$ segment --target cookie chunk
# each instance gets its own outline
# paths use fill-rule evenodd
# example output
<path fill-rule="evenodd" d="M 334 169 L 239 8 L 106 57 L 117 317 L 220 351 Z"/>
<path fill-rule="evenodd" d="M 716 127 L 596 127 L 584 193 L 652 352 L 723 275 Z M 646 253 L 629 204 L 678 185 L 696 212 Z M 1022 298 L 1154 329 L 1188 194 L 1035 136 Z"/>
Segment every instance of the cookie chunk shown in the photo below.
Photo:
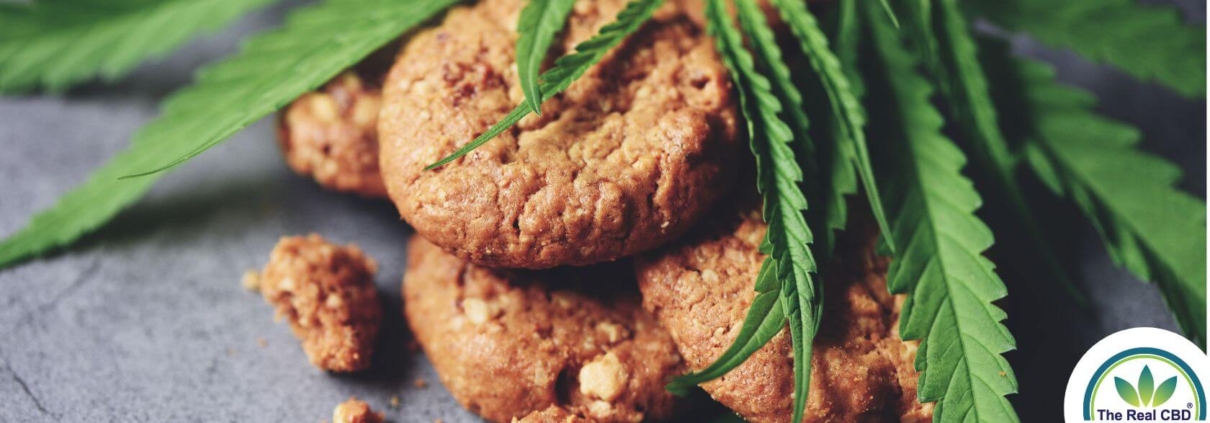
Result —
<path fill-rule="evenodd" d="M 363 401 L 351 397 L 350 399 L 335 408 L 333 414 L 333 423 L 383 423 L 385 416 L 381 413 L 375 412 Z"/>
<path fill-rule="evenodd" d="M 682 235 L 724 192 L 741 145 L 736 135 L 736 114 L 728 77 L 710 38 L 676 2 L 668 2 L 649 23 L 626 40 L 562 94 L 544 103 L 542 116 L 533 115 L 461 159 L 431 172 L 422 169 L 457 150 L 504 117 L 524 99 L 515 71 L 515 24 L 524 0 L 483 0 L 473 6 L 452 8 L 441 26 L 417 34 L 402 50 L 384 85 L 384 108 L 379 121 L 381 165 L 389 194 L 405 220 L 429 241 L 482 266 L 517 268 L 546 268 L 609 261 L 653 248 Z M 561 41 L 552 49 L 551 56 L 561 56 L 614 19 L 627 0 L 581 0 L 576 3 Z"/>
<path fill-rule="evenodd" d="M 586 268 L 563 268 L 540 271 L 509 271 L 484 268 L 455 257 L 417 236 L 411 240 L 403 290 L 406 314 L 414 334 L 449 391 L 465 408 L 493 422 L 507 423 L 553 406 L 598 422 L 660 421 L 672 416 L 674 398 L 662 388 L 670 378 L 684 370 L 671 338 L 641 306 L 636 290 L 626 282 L 634 279 L 628 266 L 611 265 Z"/>
<path fill-rule="evenodd" d="M 379 170 L 377 123 L 381 102 L 380 82 L 385 72 L 385 66 L 378 70 L 346 71 L 317 91 L 304 94 L 289 105 L 280 115 L 278 129 L 278 142 L 287 163 L 298 174 L 311 177 L 323 187 L 337 191 L 353 193 L 370 198 L 386 198 L 386 189 Z"/>
<path fill-rule="evenodd" d="M 525 417 L 520 419 L 513 419 L 512 423 L 593 423 L 593 421 L 583 417 L 570 413 L 566 409 L 556 406 L 552 406 L 544 410 L 532 413 Z"/>
<path fill-rule="evenodd" d="M 382 311 L 372 279 L 378 266 L 355 245 L 341 247 L 328 242 L 318 235 L 312 234 L 306 237 L 284 237 L 276 245 L 259 279 L 260 290 L 266 301 L 275 307 L 279 318 L 285 317 L 312 364 L 324 370 L 346 372 L 362 370 L 369 367 L 375 339 L 381 323 Z"/>
<path fill-rule="evenodd" d="M 887 293 L 885 286 L 886 260 L 873 253 L 874 230 L 851 230 L 838 246 L 837 259 L 825 265 L 820 279 L 826 283 L 822 325 L 814 343 L 811 383 L 805 422 L 836 422 L 931 421 L 932 404 L 919 404 L 916 399 L 916 375 L 913 364 L 916 342 L 902 342 L 897 335 L 899 300 Z M 671 333 L 689 368 L 700 370 L 710 364 L 730 346 L 754 297 L 753 285 L 765 256 L 757 251 L 766 228 L 758 212 L 733 213 L 710 224 L 686 244 L 635 261 L 644 304 Z M 783 331 L 748 360 L 723 377 L 701 385 L 715 399 L 754 423 L 785 423 L 790 421 L 793 397 L 792 351 L 789 334 Z"/>

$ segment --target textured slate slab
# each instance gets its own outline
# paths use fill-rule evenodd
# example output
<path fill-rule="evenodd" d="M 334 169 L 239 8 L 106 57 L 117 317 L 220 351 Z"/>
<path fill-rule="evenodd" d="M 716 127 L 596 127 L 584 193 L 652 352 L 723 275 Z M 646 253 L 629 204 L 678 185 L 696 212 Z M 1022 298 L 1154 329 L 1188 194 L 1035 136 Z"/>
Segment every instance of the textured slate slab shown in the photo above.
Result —
<path fill-rule="evenodd" d="M 166 177 L 149 196 L 80 246 L 0 272 L 0 422 L 221 422 L 291 422 L 327 420 L 335 405 L 352 394 L 365 399 L 396 422 L 479 421 L 461 409 L 440 385 L 425 357 L 403 347 L 407 335 L 399 316 L 399 283 L 405 263 L 404 242 L 410 233 L 389 204 L 328 193 L 288 172 L 275 150 L 271 123 L 264 120 Z M 216 37 L 208 37 L 112 86 L 90 85 L 64 95 L 0 99 L 0 234 L 10 234 L 123 146 L 134 129 L 154 115 L 156 100 L 185 82 L 198 65 L 232 51 L 239 36 L 279 22 L 284 6 L 254 15 Z M 1051 421 L 1058 413 L 1068 373 L 1084 349 L 1108 333 L 1134 326 L 1174 327 L 1155 290 L 1113 267 L 1087 224 L 1072 224 L 1070 209 L 1060 209 L 1048 223 L 1069 233 L 1060 246 L 1080 274 L 1093 306 L 1081 311 L 1046 280 L 1027 271 L 1031 265 L 1011 236 L 1002 236 L 994 254 L 1010 287 L 1009 322 L 1020 348 L 1009 356 L 1019 374 L 1022 394 L 1012 397 L 1025 421 Z M 372 376 L 334 377 L 312 369 L 285 326 L 272 322 L 270 309 L 256 295 L 243 291 L 238 284 L 244 270 L 261 267 L 277 237 L 314 231 L 341 242 L 357 242 L 383 265 L 376 282 L 388 301 L 388 324 Z M 1205 103 L 1191 101 L 1018 39 L 1019 50 L 1059 62 L 1062 78 L 1097 91 L 1107 114 L 1139 125 L 1148 137 L 1147 148 L 1175 160 L 1193 176 L 1183 186 L 1205 198 Z M 1203 22 L 1206 4 L 1190 1 L 1182 4 Z M 400 397 L 400 408 L 388 408 L 392 396 Z M 412 386 L 417 378 L 428 382 L 427 389 Z"/>

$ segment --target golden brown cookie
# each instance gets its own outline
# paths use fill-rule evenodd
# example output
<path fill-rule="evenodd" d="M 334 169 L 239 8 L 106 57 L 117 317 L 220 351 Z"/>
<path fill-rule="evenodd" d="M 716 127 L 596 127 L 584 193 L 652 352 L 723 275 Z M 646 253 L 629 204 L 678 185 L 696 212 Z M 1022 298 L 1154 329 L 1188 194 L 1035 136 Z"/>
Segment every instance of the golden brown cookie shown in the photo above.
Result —
<path fill-rule="evenodd" d="M 684 368 L 670 337 L 641 306 L 629 266 L 610 265 L 581 268 L 563 268 L 540 271 L 506 271 L 480 267 L 449 254 L 418 236 L 411 238 L 403 291 L 407 318 L 417 340 L 436 369 L 444 385 L 463 406 L 491 421 L 505 423 L 554 406 L 598 422 L 660 421 L 672 416 L 674 398 L 662 387 Z"/>
<path fill-rule="evenodd" d="M 551 406 L 544 410 L 532 413 L 525 417 L 520 419 L 513 419 L 512 423 L 593 423 L 593 421 L 584 417 L 569 412 L 564 408 L 555 406 Z"/>
<path fill-rule="evenodd" d="M 379 170 L 377 125 L 378 115 L 381 108 L 381 80 L 385 72 L 386 66 L 378 70 L 346 71 L 317 91 L 304 94 L 289 105 L 280 115 L 278 129 L 278 142 L 288 165 L 298 174 L 311 177 L 323 187 L 337 191 L 354 193 L 369 198 L 386 198 L 386 189 Z"/>
<path fill-rule="evenodd" d="M 355 245 L 343 246 L 333 245 L 316 234 L 305 237 L 283 237 L 274 248 L 268 262 L 259 279 L 259 288 L 266 301 L 275 307 L 279 318 L 286 318 L 309 359 L 316 366 L 325 370 L 343 372 L 363 370 L 369 367 L 375 339 L 381 323 L 382 312 L 373 280 L 378 265 Z"/>
<path fill-rule="evenodd" d="M 333 414 L 333 423 L 384 423 L 384 414 L 373 411 L 366 402 L 365 402 L 352 397 L 335 408 Z"/>
<path fill-rule="evenodd" d="M 887 293 L 885 286 L 886 260 L 873 253 L 873 231 L 849 230 L 864 233 L 841 241 L 835 261 L 828 263 L 819 279 L 825 281 L 822 325 L 814 344 L 811 383 L 805 422 L 836 422 L 931 421 L 932 404 L 920 405 L 916 400 L 916 374 L 912 365 L 916 343 L 898 339 L 898 300 Z M 728 213 L 709 224 L 684 244 L 635 261 L 645 307 L 652 311 L 673 336 L 690 369 L 703 369 L 732 344 L 754 295 L 753 286 L 764 256 L 757 250 L 766 229 L 758 212 Z M 736 369 L 718 379 L 701 385 L 711 396 L 753 423 L 785 423 L 790 421 L 793 395 L 792 351 L 788 333 L 783 331 Z"/>
<path fill-rule="evenodd" d="M 544 104 L 542 116 L 532 116 L 461 159 L 433 171 L 422 170 L 482 134 L 523 100 L 514 65 L 515 23 L 524 0 L 483 0 L 473 6 L 452 8 L 441 26 L 417 34 L 402 51 L 384 86 L 384 108 L 379 121 L 381 165 L 390 195 L 403 217 L 424 237 L 454 254 L 485 266 L 517 268 L 544 268 L 608 261 L 651 249 L 679 236 L 702 216 L 724 191 L 741 144 L 736 138 L 736 115 L 728 77 L 708 35 L 673 1 L 665 5 L 648 24 L 626 40 L 562 94 Z M 614 19 L 627 0 L 581 0 L 576 3 L 562 41 L 552 48 L 551 56 L 561 55 Z"/>

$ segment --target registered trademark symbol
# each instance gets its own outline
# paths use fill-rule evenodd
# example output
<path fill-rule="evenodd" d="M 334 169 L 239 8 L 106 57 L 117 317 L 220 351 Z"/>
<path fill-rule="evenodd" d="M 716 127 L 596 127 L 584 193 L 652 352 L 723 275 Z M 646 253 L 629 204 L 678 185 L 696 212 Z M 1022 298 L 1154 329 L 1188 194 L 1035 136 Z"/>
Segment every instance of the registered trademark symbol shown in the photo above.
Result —
<path fill-rule="evenodd" d="M 1193 403 L 1189 402 L 1191 403 L 1187 403 L 1186 407 L 1192 409 L 1193 407 Z"/>

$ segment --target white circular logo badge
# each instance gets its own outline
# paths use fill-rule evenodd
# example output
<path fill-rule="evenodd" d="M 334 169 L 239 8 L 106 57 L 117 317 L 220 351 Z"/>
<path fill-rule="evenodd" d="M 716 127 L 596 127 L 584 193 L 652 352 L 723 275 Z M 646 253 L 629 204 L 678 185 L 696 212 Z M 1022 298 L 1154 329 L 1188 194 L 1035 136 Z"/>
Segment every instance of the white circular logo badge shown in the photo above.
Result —
<path fill-rule="evenodd" d="M 1207 420 L 1207 400 L 1203 382 L 1210 379 L 1210 358 L 1191 342 L 1179 335 L 1165 330 L 1153 328 L 1132 328 L 1115 333 L 1098 342 L 1081 358 L 1069 379 L 1064 400 L 1064 416 L 1066 422 L 1104 421 L 1129 422 L 1167 421 L 1178 422 Z"/>

